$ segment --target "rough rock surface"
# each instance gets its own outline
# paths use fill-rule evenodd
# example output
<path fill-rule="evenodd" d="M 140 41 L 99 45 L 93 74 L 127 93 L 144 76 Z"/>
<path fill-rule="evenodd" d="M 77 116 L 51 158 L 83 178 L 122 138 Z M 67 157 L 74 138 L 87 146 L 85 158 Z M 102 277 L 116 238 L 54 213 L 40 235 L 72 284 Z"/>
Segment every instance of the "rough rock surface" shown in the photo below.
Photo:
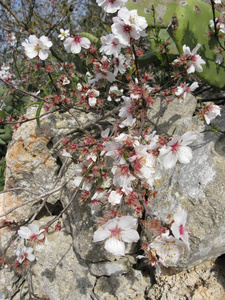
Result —
<path fill-rule="evenodd" d="M 210 259 L 215 258 L 224 253 L 225 245 L 225 221 L 223 213 L 225 209 L 224 183 L 225 173 L 225 134 L 208 132 L 202 133 L 205 130 L 211 127 L 205 126 L 196 117 L 192 117 L 193 111 L 191 112 L 190 107 L 194 108 L 195 99 L 191 97 L 184 102 L 179 104 L 175 114 L 177 118 L 174 123 L 170 121 L 174 114 L 174 107 L 169 105 L 157 123 L 159 127 L 167 128 L 170 135 L 173 131 L 176 135 L 181 135 L 187 131 L 194 131 L 197 135 L 196 141 L 190 145 L 193 151 L 193 158 L 188 165 L 178 164 L 171 170 L 166 170 L 162 168 L 158 175 L 158 180 L 155 181 L 155 187 L 159 190 L 156 199 L 151 203 L 152 211 L 156 215 L 165 217 L 170 213 L 174 213 L 180 204 L 188 215 L 187 225 L 190 233 L 191 252 L 179 262 L 179 266 L 185 268 L 194 266 Z M 220 130 L 225 131 L 225 111 L 223 108 L 221 117 L 216 119 L 214 123 Z M 185 105 L 189 104 L 189 108 L 185 111 Z M 154 120 L 154 111 L 151 113 Z M 182 116 L 182 111 L 184 111 L 184 119 Z M 183 109 L 178 109 L 180 105 Z"/>
<path fill-rule="evenodd" d="M 223 256 L 214 261 L 210 261 L 188 270 L 179 272 L 173 269 L 164 269 L 162 275 L 155 278 L 152 271 L 146 267 L 141 270 L 136 269 L 134 263 L 136 258 L 129 256 L 117 261 L 108 262 L 90 263 L 81 259 L 76 253 L 73 248 L 72 237 L 63 229 L 60 231 L 49 230 L 46 244 L 34 247 L 34 252 L 36 259 L 30 266 L 26 274 L 29 284 L 32 288 L 34 295 L 41 297 L 48 297 L 52 300 L 72 300 L 77 299 L 86 300 L 90 299 L 97 300 L 142 300 L 146 299 L 151 300 L 184 300 L 188 299 L 197 300 L 223 300 L 225 297 L 225 257 Z M 24 280 L 10 268 L 1 270 L 0 283 L 0 289 L 8 300 L 15 294 L 13 299 L 18 300 L 23 300 L 28 299 L 28 285 Z M 47 217 L 35 222 L 38 226 L 45 224 L 52 218 Z M 12 246 L 7 255 L 11 257 L 11 262 L 15 261 L 15 257 Z"/>

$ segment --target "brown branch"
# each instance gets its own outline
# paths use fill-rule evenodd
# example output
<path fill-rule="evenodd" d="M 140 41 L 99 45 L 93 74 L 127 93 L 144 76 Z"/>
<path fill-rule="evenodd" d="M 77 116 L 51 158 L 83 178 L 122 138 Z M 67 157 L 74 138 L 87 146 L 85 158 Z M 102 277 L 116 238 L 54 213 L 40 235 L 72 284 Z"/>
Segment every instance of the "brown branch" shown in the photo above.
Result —
<path fill-rule="evenodd" d="M 0 4 L 14 17 L 19 24 L 20 25 L 26 29 L 27 30 L 26 24 L 23 23 L 17 15 L 6 3 L 1 0 L 0 0 Z"/>
<path fill-rule="evenodd" d="M 83 132 L 91 127 L 95 126 L 95 124 L 102 120 L 104 118 L 106 118 L 110 116 L 119 111 L 120 107 L 116 107 L 111 111 L 107 112 L 104 116 L 101 116 L 97 118 L 93 121 L 87 122 L 84 126 L 80 127 L 78 126 L 71 130 L 65 133 L 65 136 L 71 135 L 77 132 L 77 131 L 81 131 Z M 60 139 L 54 146 L 52 150 L 53 152 L 56 149 L 61 142 Z"/>
<path fill-rule="evenodd" d="M 1 81 L 6 85 L 16 90 L 17 91 L 19 91 L 25 94 L 37 99 L 41 101 L 43 101 L 47 103 L 47 100 L 32 93 L 26 91 L 22 89 L 15 87 L 13 84 L 6 81 L 0 78 L 0 82 Z"/>

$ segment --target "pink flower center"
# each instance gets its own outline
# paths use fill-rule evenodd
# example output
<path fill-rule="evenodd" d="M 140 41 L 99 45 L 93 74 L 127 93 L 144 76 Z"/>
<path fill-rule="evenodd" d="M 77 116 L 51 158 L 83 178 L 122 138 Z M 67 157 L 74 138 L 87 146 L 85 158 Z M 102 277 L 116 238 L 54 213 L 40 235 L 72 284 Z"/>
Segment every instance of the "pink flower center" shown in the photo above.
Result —
<path fill-rule="evenodd" d="M 39 240 L 38 239 L 38 235 L 37 234 L 33 234 L 30 236 L 30 240 L 35 241 Z"/>
<path fill-rule="evenodd" d="M 185 229 L 183 225 L 181 224 L 179 227 L 179 232 L 181 236 L 183 236 L 185 232 Z"/>
<path fill-rule="evenodd" d="M 177 142 L 170 146 L 172 151 L 172 153 L 179 151 L 180 145 L 180 144 L 177 140 Z"/>
<path fill-rule="evenodd" d="M 116 1 L 114 0 L 108 0 L 109 2 L 110 3 L 112 4 Z"/>
<path fill-rule="evenodd" d="M 121 166 L 120 169 L 120 174 L 123 175 L 127 175 L 129 171 L 129 170 L 128 166 Z"/>
<path fill-rule="evenodd" d="M 124 25 L 123 30 L 125 33 L 130 33 L 132 29 L 132 27 L 128 25 Z"/>
<path fill-rule="evenodd" d="M 74 42 L 76 43 L 80 43 L 81 41 L 81 39 L 77 34 L 74 38 Z"/>
<path fill-rule="evenodd" d="M 121 229 L 117 227 L 114 228 L 110 230 L 111 232 L 111 237 L 113 237 L 119 239 L 120 237 Z"/>
<path fill-rule="evenodd" d="M 197 62 L 197 58 L 195 54 L 194 54 L 191 59 L 193 63 L 194 62 Z"/>
<path fill-rule="evenodd" d="M 123 153 L 124 149 L 119 147 L 117 148 L 116 149 L 117 154 L 121 157 L 123 156 Z"/>
<path fill-rule="evenodd" d="M 117 46 L 120 44 L 116 43 L 113 39 L 112 44 L 112 46 L 116 47 Z"/>

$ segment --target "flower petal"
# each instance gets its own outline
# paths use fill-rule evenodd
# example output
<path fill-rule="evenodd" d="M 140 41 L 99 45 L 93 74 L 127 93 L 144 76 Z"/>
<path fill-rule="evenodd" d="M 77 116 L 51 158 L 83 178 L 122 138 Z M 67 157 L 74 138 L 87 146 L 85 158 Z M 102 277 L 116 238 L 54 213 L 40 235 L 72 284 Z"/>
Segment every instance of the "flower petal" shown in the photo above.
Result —
<path fill-rule="evenodd" d="M 137 242 L 139 239 L 140 238 L 138 232 L 136 230 L 132 229 L 128 230 L 126 230 L 121 232 L 121 236 L 123 241 L 126 242 L 130 243 L 135 242 Z"/>
<path fill-rule="evenodd" d="M 124 256 L 125 254 L 125 244 L 121 241 L 120 241 L 117 239 L 113 237 L 112 237 L 108 239 L 105 244 L 105 249 L 109 252 L 115 255 L 119 255 Z"/>
<path fill-rule="evenodd" d="M 99 228 L 98 230 L 94 232 L 93 238 L 93 242 L 98 242 L 102 241 L 106 239 L 110 236 L 110 231 L 106 229 L 102 228 Z"/>
<path fill-rule="evenodd" d="M 136 226 L 137 222 L 137 219 L 131 216 L 123 216 L 119 218 L 118 223 L 118 227 L 125 230 L 128 230 Z"/>

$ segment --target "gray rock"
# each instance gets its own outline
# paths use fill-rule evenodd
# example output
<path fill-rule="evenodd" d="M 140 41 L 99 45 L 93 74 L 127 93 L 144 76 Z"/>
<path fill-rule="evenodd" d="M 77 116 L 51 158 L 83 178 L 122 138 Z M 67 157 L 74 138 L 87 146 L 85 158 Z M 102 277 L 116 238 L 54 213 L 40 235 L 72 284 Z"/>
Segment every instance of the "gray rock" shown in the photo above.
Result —
<path fill-rule="evenodd" d="M 94 289 L 94 293 L 97 297 L 97 299 L 102 300 L 107 299 L 114 300 L 125 300 L 123 299 L 132 300 L 137 299 L 144 300 L 145 292 L 146 288 L 150 285 L 150 281 L 149 277 L 144 277 L 141 271 L 136 270 L 132 270 L 125 276 L 121 275 L 121 276 L 102 277 L 98 279 Z"/>
<path fill-rule="evenodd" d="M 133 265 L 136 261 L 133 257 L 129 256 L 125 256 L 127 257 L 117 260 L 119 261 L 100 263 L 90 264 L 90 273 L 95 276 L 97 277 L 106 276 L 115 276 L 127 273 L 130 271 Z"/>
<path fill-rule="evenodd" d="M 225 175 L 225 158 L 223 154 L 224 147 L 223 143 L 224 139 L 224 135 L 209 132 L 201 133 L 203 131 L 210 128 L 204 126 L 195 118 L 191 119 L 185 118 L 179 121 L 180 125 L 175 132 L 180 135 L 189 130 L 194 130 L 197 134 L 197 140 L 191 146 L 193 153 L 193 158 L 191 162 L 186 165 L 178 163 L 174 169 L 167 171 L 161 167 L 161 173 L 160 178 L 155 183 L 158 193 L 154 202 L 152 202 L 151 209 L 156 215 L 164 217 L 169 213 L 174 214 L 180 204 L 188 214 L 187 226 L 189 231 L 191 246 L 191 252 L 179 262 L 179 266 L 185 268 L 197 265 L 210 259 L 215 258 L 224 253 L 225 245 L 225 221 L 223 212 L 225 208 L 224 183 Z M 225 110 L 223 110 L 221 117 L 216 119 L 215 123 L 221 130 L 225 130 Z"/>

